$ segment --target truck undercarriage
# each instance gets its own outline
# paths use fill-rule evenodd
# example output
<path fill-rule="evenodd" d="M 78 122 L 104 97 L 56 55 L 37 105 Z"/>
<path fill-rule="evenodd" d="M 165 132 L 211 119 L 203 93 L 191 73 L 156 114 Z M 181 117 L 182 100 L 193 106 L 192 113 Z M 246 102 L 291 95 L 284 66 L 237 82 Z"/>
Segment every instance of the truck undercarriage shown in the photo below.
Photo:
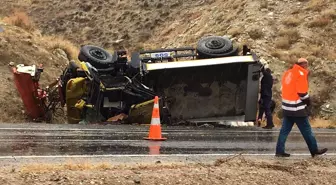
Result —
<path fill-rule="evenodd" d="M 162 123 L 171 124 L 180 120 L 196 121 L 205 120 L 225 120 L 234 117 L 240 117 L 241 121 L 254 121 L 256 116 L 259 87 L 259 76 L 261 65 L 256 55 L 251 52 L 245 45 L 242 49 L 243 54 L 239 55 L 239 48 L 235 47 L 228 38 L 211 36 L 202 38 L 195 47 L 152 50 L 129 53 L 125 51 L 115 51 L 112 55 L 100 47 L 87 45 L 82 47 L 78 57 L 80 63 L 72 61 L 64 71 L 55 87 L 59 92 L 59 98 L 53 101 L 59 101 L 62 107 L 66 106 L 68 122 L 74 124 L 82 122 L 88 123 L 105 122 L 110 118 L 121 114 L 128 115 L 124 121 L 134 123 L 149 123 L 154 96 L 159 96 Z M 42 115 L 30 115 L 34 119 Z M 32 108 L 26 106 L 26 110 Z M 20 92 L 22 98 L 24 93 Z M 50 95 L 45 98 L 52 98 Z"/>

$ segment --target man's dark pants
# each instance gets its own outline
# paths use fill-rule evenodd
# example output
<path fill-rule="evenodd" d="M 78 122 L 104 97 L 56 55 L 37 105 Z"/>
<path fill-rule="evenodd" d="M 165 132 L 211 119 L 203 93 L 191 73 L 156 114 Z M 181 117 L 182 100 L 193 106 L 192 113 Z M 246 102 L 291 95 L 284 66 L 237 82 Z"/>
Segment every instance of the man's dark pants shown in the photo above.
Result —
<path fill-rule="evenodd" d="M 266 117 L 267 121 L 267 125 L 268 127 L 272 127 L 274 126 L 273 121 L 271 106 L 272 102 L 272 98 L 270 97 L 263 97 L 261 98 L 262 102 L 261 101 L 262 105 L 262 108 L 264 108 L 259 110 L 259 114 L 258 119 L 261 119 L 264 112 L 265 112 Z"/>
<path fill-rule="evenodd" d="M 311 127 L 309 123 L 308 117 L 289 117 L 287 116 L 283 118 L 283 120 L 282 127 L 280 131 L 276 147 L 276 153 L 279 154 L 283 154 L 285 151 L 285 143 L 289 134 L 291 131 L 294 124 L 295 123 L 296 123 L 298 127 L 308 146 L 309 150 L 311 154 L 315 153 L 318 149 L 317 144 L 317 142 L 313 133 Z"/>

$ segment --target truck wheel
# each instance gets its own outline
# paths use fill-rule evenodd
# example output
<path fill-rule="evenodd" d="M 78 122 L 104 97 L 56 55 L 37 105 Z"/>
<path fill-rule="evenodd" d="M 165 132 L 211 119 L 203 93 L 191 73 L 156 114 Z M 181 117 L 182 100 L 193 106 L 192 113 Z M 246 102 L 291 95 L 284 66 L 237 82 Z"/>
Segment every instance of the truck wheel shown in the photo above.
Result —
<path fill-rule="evenodd" d="M 105 50 L 99 47 L 90 45 L 86 45 L 81 48 L 78 58 L 81 61 L 89 62 L 90 64 L 99 69 L 110 67 L 110 66 L 113 62 L 112 55 Z"/>
<path fill-rule="evenodd" d="M 232 50 L 231 50 L 224 54 L 219 54 L 219 57 L 224 57 L 233 56 L 237 56 L 239 51 L 238 48 L 239 47 L 233 46 Z"/>
<path fill-rule="evenodd" d="M 228 38 L 216 36 L 207 36 L 209 37 L 205 37 L 200 40 L 199 41 L 196 49 L 201 58 L 205 58 L 222 57 L 226 56 L 226 55 L 232 51 L 233 47 L 232 41 L 228 39 Z"/>

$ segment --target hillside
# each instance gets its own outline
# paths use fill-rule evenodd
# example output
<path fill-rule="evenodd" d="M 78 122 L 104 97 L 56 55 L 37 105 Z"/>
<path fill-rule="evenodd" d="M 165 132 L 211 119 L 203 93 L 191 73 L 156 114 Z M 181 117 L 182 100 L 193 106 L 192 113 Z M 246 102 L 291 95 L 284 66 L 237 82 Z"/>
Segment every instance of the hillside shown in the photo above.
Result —
<path fill-rule="evenodd" d="M 43 0 L 45 1 L 5 0 L 0 10 L 0 17 L 9 16 L 14 9 L 27 12 L 42 35 L 61 35 L 73 42 L 78 46 L 82 44 L 95 44 L 110 49 L 124 48 L 133 49 L 163 47 L 172 47 L 188 45 L 194 46 L 199 38 L 206 35 L 228 35 L 238 44 L 247 43 L 264 60 L 269 62 L 276 78 L 280 79 L 282 72 L 300 57 L 307 57 L 311 64 L 310 88 L 314 101 L 314 114 L 323 117 L 336 119 L 336 76 L 334 72 L 336 68 L 336 49 L 333 45 L 336 41 L 336 2 L 332 0 L 287 0 L 283 1 L 267 0 L 245 0 L 239 1 L 229 0 L 225 1 L 217 0 L 171 0 L 161 1 L 153 0 L 149 1 L 113 0 L 81 1 L 77 0 L 65 1 Z M 274 87 L 275 97 L 279 100 L 280 83 Z"/>
<path fill-rule="evenodd" d="M 61 73 L 69 61 L 68 57 L 71 58 L 72 54 L 77 53 L 76 48 L 72 46 L 70 43 L 59 38 L 43 36 L 37 31 L 28 31 L 24 29 L 10 25 L 0 21 L 0 26 L 3 31 L 0 34 L 0 71 L 2 75 L 0 79 L 0 109 L 2 110 L 0 116 L 0 122 L 21 122 L 25 120 L 25 115 L 23 111 L 24 110 L 22 102 L 16 90 L 8 64 L 13 61 L 16 65 L 21 63 L 29 65 L 35 64 L 36 65 L 42 64 L 44 68 L 44 71 L 41 77 L 41 81 L 44 87 L 56 79 Z M 69 57 L 66 52 L 63 51 L 67 51 L 69 55 Z"/>

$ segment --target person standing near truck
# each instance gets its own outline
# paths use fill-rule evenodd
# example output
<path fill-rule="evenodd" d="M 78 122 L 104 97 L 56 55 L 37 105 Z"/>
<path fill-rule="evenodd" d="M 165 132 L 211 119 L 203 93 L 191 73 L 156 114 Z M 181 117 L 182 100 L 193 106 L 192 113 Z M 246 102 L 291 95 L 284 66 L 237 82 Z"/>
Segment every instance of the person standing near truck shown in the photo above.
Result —
<path fill-rule="evenodd" d="M 259 103 L 259 107 L 258 122 L 258 126 L 260 126 L 262 119 L 264 113 L 265 113 L 267 121 L 267 125 L 264 127 L 262 128 L 267 129 L 272 129 L 274 126 L 273 122 L 272 109 L 272 96 L 273 80 L 272 71 L 267 67 L 262 67 L 261 71 L 263 75 L 261 82 L 260 98 Z"/>
<path fill-rule="evenodd" d="M 278 138 L 276 148 L 276 157 L 290 157 L 291 154 L 285 153 L 285 143 L 287 138 L 293 127 L 294 123 L 296 123 L 307 145 L 312 156 L 320 155 L 328 151 L 327 147 L 321 150 L 318 149 L 317 142 L 313 133 L 308 119 L 309 115 L 309 111 L 308 108 L 311 104 L 309 95 L 308 90 L 308 61 L 304 58 L 300 58 L 293 67 L 285 72 L 282 79 L 282 100 L 283 120 L 281 129 Z"/>

